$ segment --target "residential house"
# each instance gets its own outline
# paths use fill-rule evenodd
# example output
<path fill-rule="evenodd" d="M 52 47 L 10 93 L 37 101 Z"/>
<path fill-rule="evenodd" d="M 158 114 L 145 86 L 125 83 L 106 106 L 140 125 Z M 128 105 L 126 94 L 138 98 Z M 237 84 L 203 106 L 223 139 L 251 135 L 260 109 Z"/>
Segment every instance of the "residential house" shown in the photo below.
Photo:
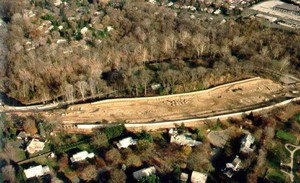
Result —
<path fill-rule="evenodd" d="M 227 142 L 229 138 L 229 136 L 231 132 L 231 130 L 230 129 L 226 129 L 226 130 L 210 131 L 207 136 L 207 137 L 211 144 L 215 146 L 220 148 L 224 148 L 224 147 Z"/>
<path fill-rule="evenodd" d="M 140 180 L 142 177 L 151 175 L 156 173 L 156 170 L 154 166 L 153 166 L 139 170 L 135 172 L 133 172 L 133 176 L 136 180 Z"/>
<path fill-rule="evenodd" d="M 131 137 L 126 137 L 128 138 L 125 138 L 121 140 L 117 143 L 117 146 L 119 149 L 124 148 L 128 148 L 129 146 L 136 145 L 137 141 L 135 140 Z"/>
<path fill-rule="evenodd" d="M 197 141 L 191 138 L 192 137 L 188 134 L 178 134 L 176 130 L 170 129 L 169 132 L 170 136 L 171 134 L 170 141 L 171 143 L 175 143 L 181 145 L 195 146 L 201 144 L 201 142 L 199 141 Z"/>
<path fill-rule="evenodd" d="M 93 153 L 89 153 L 86 151 L 82 151 L 80 152 L 79 152 L 73 155 L 70 159 L 72 163 L 82 161 L 87 159 L 88 158 L 92 158 L 96 155 Z"/>
<path fill-rule="evenodd" d="M 226 166 L 224 170 L 224 174 L 226 174 L 230 179 L 233 176 L 234 172 L 238 172 L 242 167 L 241 165 L 241 161 L 239 157 L 240 156 L 236 156 L 234 160 L 230 163 L 226 163 Z"/>
<path fill-rule="evenodd" d="M 205 183 L 207 179 L 207 175 L 196 171 L 193 171 L 191 177 L 191 183 Z"/>
<path fill-rule="evenodd" d="M 32 154 L 36 152 L 41 151 L 43 150 L 45 146 L 45 142 L 43 142 L 37 139 L 32 139 L 26 149 L 26 151 L 30 154 Z"/>
<path fill-rule="evenodd" d="M 240 152 L 248 154 L 251 152 L 253 152 L 255 147 L 254 148 L 254 144 L 255 138 L 250 134 L 246 135 L 241 141 L 241 143 Z"/>
<path fill-rule="evenodd" d="M 29 168 L 24 170 L 25 175 L 27 179 L 35 177 L 39 177 L 50 173 L 50 170 L 48 166 L 44 166 L 44 167 L 41 165 L 37 165 L 39 166 L 31 167 Z"/>

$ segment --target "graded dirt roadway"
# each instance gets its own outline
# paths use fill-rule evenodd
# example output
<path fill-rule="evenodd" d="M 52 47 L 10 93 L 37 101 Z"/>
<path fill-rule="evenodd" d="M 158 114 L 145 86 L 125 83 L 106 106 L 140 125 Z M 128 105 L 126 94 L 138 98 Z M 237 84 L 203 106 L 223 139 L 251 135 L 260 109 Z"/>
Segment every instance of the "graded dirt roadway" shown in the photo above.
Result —
<path fill-rule="evenodd" d="M 203 91 L 174 95 L 155 97 L 151 97 L 124 99 L 120 99 L 106 100 L 89 104 L 72 105 L 68 109 L 52 112 L 46 112 L 49 116 L 54 117 L 60 121 L 68 123 L 95 122 L 105 120 L 109 122 L 117 122 L 124 119 L 127 122 L 151 122 L 169 120 L 185 119 L 227 113 L 245 109 L 249 109 L 265 105 L 267 101 L 281 97 L 286 93 L 282 86 L 279 84 L 267 79 L 257 78 L 244 81 L 236 82 L 229 84 L 223 85 Z"/>

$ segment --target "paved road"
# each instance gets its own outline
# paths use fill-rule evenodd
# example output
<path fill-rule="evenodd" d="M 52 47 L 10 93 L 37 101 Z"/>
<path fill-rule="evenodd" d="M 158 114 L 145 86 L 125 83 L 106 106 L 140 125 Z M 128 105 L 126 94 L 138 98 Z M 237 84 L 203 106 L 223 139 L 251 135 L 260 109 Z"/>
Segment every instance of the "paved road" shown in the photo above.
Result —
<path fill-rule="evenodd" d="M 300 146 L 296 146 L 292 144 L 285 144 L 285 148 L 290 152 L 290 163 L 281 163 L 282 166 L 286 166 L 290 168 L 290 172 L 284 171 L 286 170 L 280 170 L 284 173 L 287 174 L 290 178 L 291 182 L 294 182 L 293 166 L 294 164 L 294 153 L 298 150 L 300 149 Z M 292 148 L 294 149 L 291 149 Z"/>

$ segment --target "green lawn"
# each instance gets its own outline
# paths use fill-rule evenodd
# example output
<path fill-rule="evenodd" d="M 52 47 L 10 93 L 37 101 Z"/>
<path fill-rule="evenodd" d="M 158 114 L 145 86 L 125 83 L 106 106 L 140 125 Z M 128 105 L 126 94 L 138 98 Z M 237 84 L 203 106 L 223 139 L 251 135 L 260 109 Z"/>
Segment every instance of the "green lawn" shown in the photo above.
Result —
<path fill-rule="evenodd" d="M 272 169 L 271 169 L 272 168 L 268 169 L 266 176 L 268 179 L 272 181 L 272 180 L 278 182 L 286 182 L 286 177 L 280 170 Z"/>
<path fill-rule="evenodd" d="M 284 140 L 290 143 L 291 143 L 295 144 L 297 139 L 296 136 L 295 136 L 292 134 L 288 132 L 282 130 L 278 130 L 276 134 L 276 137 Z"/>
<path fill-rule="evenodd" d="M 289 160 L 290 153 L 285 149 L 284 145 L 285 144 L 280 141 L 273 141 L 269 143 L 270 148 L 268 148 L 267 158 L 269 166 L 274 169 L 279 169 L 280 167 L 280 162 L 289 162 L 290 158 Z"/>
<path fill-rule="evenodd" d="M 295 177 L 294 178 L 294 182 L 300 182 L 300 172 L 299 174 L 300 166 L 300 150 L 298 150 L 294 155 L 294 168 L 295 172 L 294 170 L 295 174 L 294 172 Z"/>
<path fill-rule="evenodd" d="M 296 120 L 300 125 L 300 113 L 299 113 L 295 115 Z"/>

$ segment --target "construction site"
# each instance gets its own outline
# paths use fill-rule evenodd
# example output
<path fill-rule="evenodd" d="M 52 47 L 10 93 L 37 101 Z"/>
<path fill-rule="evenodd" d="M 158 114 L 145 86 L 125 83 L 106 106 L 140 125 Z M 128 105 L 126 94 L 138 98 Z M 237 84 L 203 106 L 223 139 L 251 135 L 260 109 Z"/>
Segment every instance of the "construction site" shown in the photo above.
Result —
<path fill-rule="evenodd" d="M 101 124 L 126 122 L 127 123 L 152 123 L 166 121 L 189 119 L 203 117 L 209 117 L 218 115 L 227 114 L 255 109 L 267 106 L 281 102 L 290 98 L 297 97 L 298 93 L 294 92 L 296 85 L 288 87 L 268 79 L 258 77 L 226 84 L 202 91 L 180 94 L 155 97 L 133 98 L 111 99 L 92 103 L 75 105 L 70 106 L 66 109 L 59 109 L 51 111 L 40 112 L 49 119 L 54 119 L 66 124 L 103 123 Z"/>

